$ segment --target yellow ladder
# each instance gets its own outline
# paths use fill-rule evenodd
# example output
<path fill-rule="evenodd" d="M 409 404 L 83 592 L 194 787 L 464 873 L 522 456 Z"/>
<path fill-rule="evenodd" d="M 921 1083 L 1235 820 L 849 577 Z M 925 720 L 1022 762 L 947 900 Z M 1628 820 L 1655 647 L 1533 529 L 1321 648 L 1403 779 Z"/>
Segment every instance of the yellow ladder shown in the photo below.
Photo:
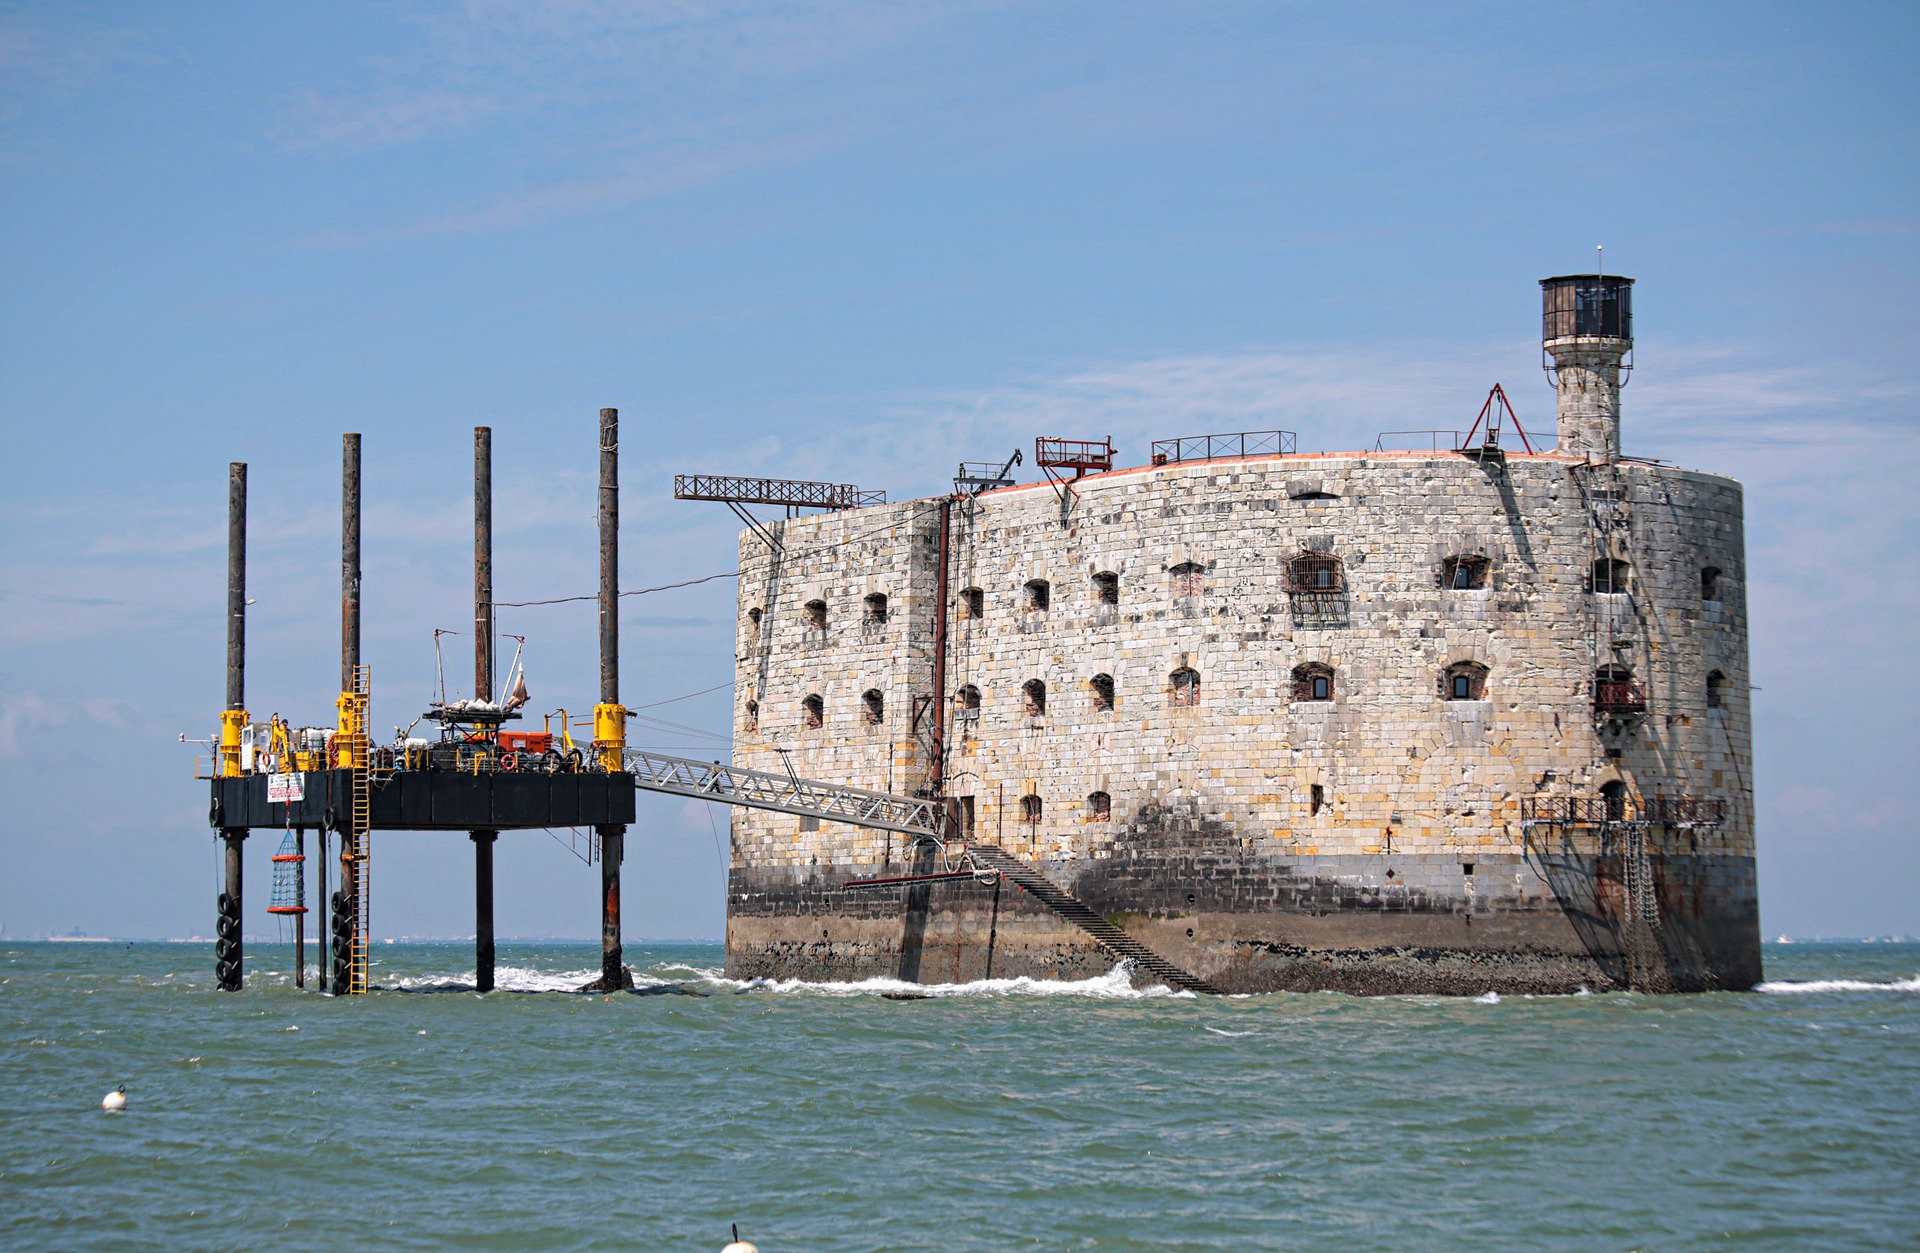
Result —
<path fill-rule="evenodd" d="M 351 754 L 351 807 L 346 858 L 354 868 L 354 925 L 349 960 L 348 995 L 359 995 L 367 992 L 370 936 L 370 737 L 368 731 L 370 666 L 355 667 L 348 706 L 348 748 Z"/>

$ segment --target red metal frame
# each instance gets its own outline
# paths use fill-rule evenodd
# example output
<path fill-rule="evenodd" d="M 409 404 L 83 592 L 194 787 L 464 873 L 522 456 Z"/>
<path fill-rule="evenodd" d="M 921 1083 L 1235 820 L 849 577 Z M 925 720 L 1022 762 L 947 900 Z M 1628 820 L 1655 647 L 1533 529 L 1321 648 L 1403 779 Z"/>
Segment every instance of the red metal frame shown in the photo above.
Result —
<path fill-rule="evenodd" d="M 1647 697 L 1643 685 L 1629 680 L 1595 680 L 1593 692 L 1595 711 L 1603 713 L 1644 713 L 1647 708 Z"/>
<path fill-rule="evenodd" d="M 1041 437 L 1036 440 L 1036 465 L 1044 469 L 1070 469 L 1075 471 L 1075 478 L 1089 471 L 1105 472 L 1112 469 L 1115 453 L 1111 437 L 1097 441 Z"/>
<path fill-rule="evenodd" d="M 1471 447 L 1474 435 L 1479 432 L 1483 423 L 1487 425 L 1487 439 L 1497 447 L 1498 414 L 1493 411 L 1496 400 L 1505 410 L 1528 453 L 1536 452 L 1504 392 L 1502 385 L 1496 381 L 1473 425 L 1461 443 L 1463 449 Z"/>

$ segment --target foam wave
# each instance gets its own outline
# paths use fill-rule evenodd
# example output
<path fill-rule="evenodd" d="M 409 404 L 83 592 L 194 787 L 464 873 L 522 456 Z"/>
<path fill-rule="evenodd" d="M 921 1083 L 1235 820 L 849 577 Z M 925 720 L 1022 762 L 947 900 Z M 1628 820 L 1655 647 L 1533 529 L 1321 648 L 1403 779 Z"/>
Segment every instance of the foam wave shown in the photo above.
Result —
<path fill-rule="evenodd" d="M 956 984 L 919 984 L 881 976 L 854 982 L 758 979 L 744 981 L 718 978 L 708 980 L 716 985 L 746 992 L 787 994 L 802 993 L 837 996 L 851 996 L 896 994 L 934 998 L 981 996 L 1069 996 L 1121 1000 L 1196 998 L 1193 992 L 1156 985 L 1136 989 L 1132 984 L 1132 963 L 1122 961 L 1106 974 L 1083 980 L 1059 980 L 1037 979 L 1025 976 L 979 980 Z"/>
<path fill-rule="evenodd" d="M 1842 992 L 1887 992 L 1910 993 L 1920 992 L 1920 975 L 1909 979 L 1880 982 L 1847 979 L 1796 981 L 1769 981 L 1756 985 L 1754 991 L 1772 994 L 1796 994 Z"/>
<path fill-rule="evenodd" d="M 888 977 L 875 977 L 858 981 L 818 981 L 762 978 L 741 980 L 727 978 L 718 969 L 674 963 L 633 973 L 635 987 L 642 988 L 692 983 L 740 993 L 811 994 L 829 996 L 906 996 L 934 998 L 981 996 L 1069 996 L 1118 1000 L 1194 998 L 1194 993 L 1157 984 L 1139 988 L 1132 985 L 1133 966 L 1123 961 L 1103 975 L 1081 980 L 1048 980 L 1024 976 L 981 980 L 956 984 L 919 984 Z M 523 993 L 574 993 L 600 976 L 598 968 L 558 971 L 502 966 L 495 971 L 496 990 Z M 376 985 L 381 990 L 418 991 L 471 991 L 475 983 L 473 971 L 397 977 Z M 680 978 L 660 978 L 661 973 L 679 974 Z"/>
<path fill-rule="evenodd" d="M 504 965 L 495 970 L 495 989 L 502 991 L 529 993 L 552 992 L 576 993 L 586 984 L 601 977 L 598 968 L 569 971 L 545 971 Z M 380 990 L 424 991 L 449 991 L 472 990 L 475 985 L 475 973 L 471 970 L 456 974 L 439 974 L 396 978 L 377 985 Z M 662 986 L 670 982 L 641 972 L 634 972 L 635 987 Z"/>

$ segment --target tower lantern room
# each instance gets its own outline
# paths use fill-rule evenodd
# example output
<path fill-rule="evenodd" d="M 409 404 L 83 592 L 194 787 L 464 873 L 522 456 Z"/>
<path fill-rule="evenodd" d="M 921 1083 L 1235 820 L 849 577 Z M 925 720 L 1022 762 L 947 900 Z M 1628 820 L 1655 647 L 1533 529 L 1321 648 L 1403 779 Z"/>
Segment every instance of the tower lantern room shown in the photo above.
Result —
<path fill-rule="evenodd" d="M 1558 452 L 1609 461 L 1620 455 L 1620 391 L 1631 368 L 1633 279 L 1601 274 L 1559 276 L 1540 280 L 1543 293 L 1543 353 L 1558 394 Z"/>

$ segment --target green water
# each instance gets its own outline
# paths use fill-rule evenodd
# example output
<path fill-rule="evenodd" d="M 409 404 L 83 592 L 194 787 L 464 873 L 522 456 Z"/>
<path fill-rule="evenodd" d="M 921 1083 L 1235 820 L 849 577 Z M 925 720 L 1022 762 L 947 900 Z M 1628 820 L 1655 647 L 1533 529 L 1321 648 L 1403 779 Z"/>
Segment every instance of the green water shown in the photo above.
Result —
<path fill-rule="evenodd" d="M 1079 985 L 996 982 L 895 1002 L 871 988 L 736 985 L 713 978 L 717 946 L 633 946 L 635 970 L 707 995 L 584 996 L 560 991 L 591 977 L 598 953 L 580 945 L 503 945 L 502 991 L 482 998 L 458 986 L 472 968 L 464 946 L 381 946 L 373 996 L 340 1000 L 294 990 L 272 967 L 286 950 L 255 947 L 244 993 L 214 993 L 204 945 L 0 944 L 0 1247 L 12 1249 L 720 1249 L 733 1221 L 764 1250 L 1401 1248 L 1781 1249 L 1920 1248 L 1920 946 L 1769 945 L 1770 992 L 1663 999 L 1624 995 L 1478 1001 L 1290 994 L 1228 999 L 1133 993 L 1118 977 Z M 124 1081 L 132 1105 L 103 1113 L 101 1094 Z"/>

